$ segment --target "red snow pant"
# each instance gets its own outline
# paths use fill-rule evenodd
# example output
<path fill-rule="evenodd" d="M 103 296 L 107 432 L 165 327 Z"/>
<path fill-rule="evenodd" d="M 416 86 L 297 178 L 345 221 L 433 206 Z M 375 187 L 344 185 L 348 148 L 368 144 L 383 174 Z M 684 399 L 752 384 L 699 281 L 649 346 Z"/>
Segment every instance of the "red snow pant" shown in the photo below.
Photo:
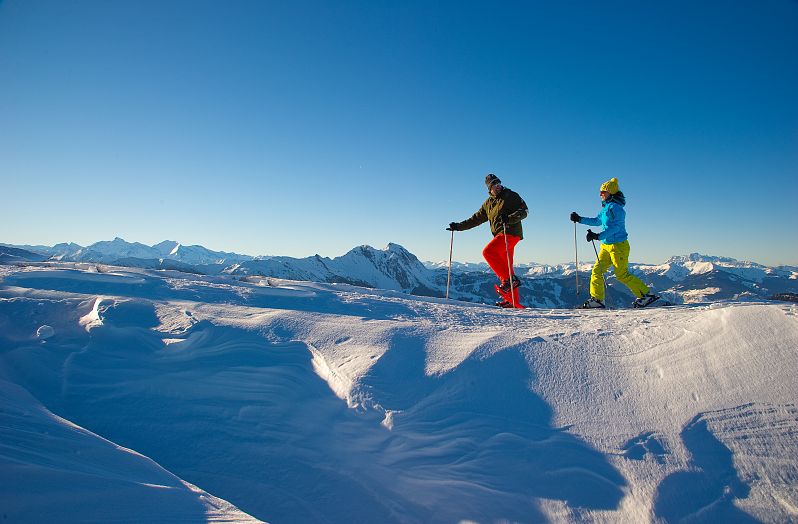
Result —
<path fill-rule="evenodd" d="M 483 250 L 483 256 L 491 268 L 503 283 L 514 273 L 511 270 L 513 262 L 514 248 L 522 238 L 512 235 L 498 234 L 487 244 Z M 504 300 L 509 302 L 514 301 L 517 307 L 521 307 L 519 292 L 518 288 L 513 288 L 512 295 L 500 291 L 497 285 L 497 290 Z M 509 258 L 509 267 L 508 264 L 508 256 Z"/>
<path fill-rule="evenodd" d="M 498 234 L 483 248 L 483 256 L 491 268 L 498 277 L 503 282 L 509 278 L 511 274 L 508 265 L 508 252 L 509 254 L 509 263 L 512 267 L 515 247 L 522 238 L 512 235 Z M 505 246 L 505 237 L 507 241 Z"/>

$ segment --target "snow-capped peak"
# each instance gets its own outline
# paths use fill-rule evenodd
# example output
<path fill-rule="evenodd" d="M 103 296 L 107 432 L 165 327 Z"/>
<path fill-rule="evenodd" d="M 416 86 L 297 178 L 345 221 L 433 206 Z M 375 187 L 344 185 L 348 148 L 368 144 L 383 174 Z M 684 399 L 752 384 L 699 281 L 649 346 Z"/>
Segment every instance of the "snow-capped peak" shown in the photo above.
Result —
<path fill-rule="evenodd" d="M 175 254 L 180 245 L 182 245 L 178 242 L 169 240 L 166 240 L 153 246 L 152 247 L 160 253 L 166 256 Z"/>
<path fill-rule="evenodd" d="M 719 264 L 727 266 L 740 267 L 748 267 L 752 265 L 759 265 L 746 261 L 739 261 L 735 258 L 715 256 L 705 255 L 698 253 L 692 253 L 688 255 L 674 256 L 669 259 L 667 263 L 674 264 L 679 264 L 683 265 L 691 263 L 702 263 Z"/>

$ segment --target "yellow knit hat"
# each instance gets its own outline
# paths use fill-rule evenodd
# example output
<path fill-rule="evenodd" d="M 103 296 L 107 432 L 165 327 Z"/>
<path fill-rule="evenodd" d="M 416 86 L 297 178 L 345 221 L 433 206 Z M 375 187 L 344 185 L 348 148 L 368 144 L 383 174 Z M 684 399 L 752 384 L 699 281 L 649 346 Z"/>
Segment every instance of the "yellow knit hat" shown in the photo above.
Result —
<path fill-rule="evenodd" d="M 618 178 L 613 178 L 601 184 L 600 191 L 606 191 L 612 194 L 616 194 L 619 190 Z"/>

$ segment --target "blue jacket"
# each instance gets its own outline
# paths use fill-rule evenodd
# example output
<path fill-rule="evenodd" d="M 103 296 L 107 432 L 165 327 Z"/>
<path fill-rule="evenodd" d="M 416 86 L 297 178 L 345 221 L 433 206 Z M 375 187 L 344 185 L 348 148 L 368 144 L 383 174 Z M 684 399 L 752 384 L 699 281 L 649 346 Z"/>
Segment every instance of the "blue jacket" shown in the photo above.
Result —
<path fill-rule="evenodd" d="M 620 191 L 612 196 L 609 200 L 604 202 L 601 211 L 595 218 L 583 217 L 580 219 L 580 223 L 592 226 L 601 226 L 605 229 L 599 234 L 599 240 L 606 244 L 613 244 L 625 241 L 628 237 L 625 227 L 625 198 Z"/>

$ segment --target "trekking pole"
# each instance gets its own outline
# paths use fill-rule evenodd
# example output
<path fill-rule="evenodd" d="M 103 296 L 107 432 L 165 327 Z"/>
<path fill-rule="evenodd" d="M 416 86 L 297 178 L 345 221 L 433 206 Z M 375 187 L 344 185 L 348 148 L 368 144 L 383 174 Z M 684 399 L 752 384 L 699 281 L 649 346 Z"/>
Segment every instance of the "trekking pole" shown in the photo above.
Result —
<path fill-rule="evenodd" d="M 512 269 L 512 265 L 510 261 L 510 257 L 506 231 L 506 224 L 503 223 L 503 234 L 505 243 L 506 251 L 508 266 L 508 271 L 509 275 L 508 280 L 510 284 L 510 288 L 511 302 L 514 309 L 516 307 L 515 303 L 515 299 L 513 286 Z"/>
<path fill-rule="evenodd" d="M 601 273 L 603 285 L 605 293 L 605 305 L 606 303 L 608 298 L 606 278 L 603 271 Z M 594 251 L 596 254 L 597 263 L 599 267 L 599 269 L 601 269 L 601 265 L 599 259 L 598 253 L 595 245 L 595 241 L 594 240 L 590 242 L 592 242 L 594 249 Z"/>
<path fill-rule="evenodd" d="M 578 299 L 579 294 L 578 263 L 578 258 L 577 235 L 577 224 L 578 223 L 574 222 L 574 236 L 575 258 L 575 267 L 576 289 L 576 295 Z"/>
<path fill-rule="evenodd" d="M 451 275 L 452 259 L 453 240 L 454 236 L 454 229 L 451 233 L 450 248 L 449 261 L 447 281 L 446 292 L 446 298 L 448 301 L 449 295 L 449 291 Z"/>

